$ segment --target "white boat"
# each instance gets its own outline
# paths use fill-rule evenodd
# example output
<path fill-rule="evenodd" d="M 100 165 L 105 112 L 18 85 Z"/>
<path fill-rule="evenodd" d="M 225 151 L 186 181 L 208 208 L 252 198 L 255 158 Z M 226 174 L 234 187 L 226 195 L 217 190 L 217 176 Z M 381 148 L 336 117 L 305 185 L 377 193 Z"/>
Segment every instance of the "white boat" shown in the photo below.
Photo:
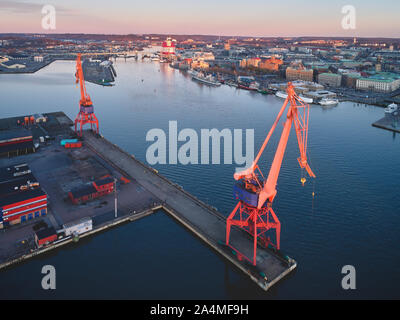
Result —
<path fill-rule="evenodd" d="M 340 100 L 336 99 L 323 98 L 319 103 L 320 105 L 325 106 L 331 106 L 336 105 L 340 102 L 338 101 Z"/>
<path fill-rule="evenodd" d="M 282 91 L 277 91 L 275 94 L 277 97 L 285 99 L 288 97 L 288 94 Z"/>
<path fill-rule="evenodd" d="M 298 97 L 306 103 L 309 104 L 313 103 L 313 99 L 311 98 L 305 97 L 301 95 Z"/>
<path fill-rule="evenodd" d="M 388 114 L 392 114 L 398 111 L 398 105 L 393 103 L 389 105 L 388 106 L 388 107 L 384 109 L 385 113 Z"/>
<path fill-rule="evenodd" d="M 277 97 L 285 99 L 288 97 L 288 94 L 282 91 L 277 91 L 275 94 Z M 311 98 L 305 97 L 301 95 L 299 97 L 303 102 L 308 104 L 313 103 L 313 99 Z"/>
<path fill-rule="evenodd" d="M 216 80 L 211 74 L 206 75 L 205 76 L 203 72 L 200 72 L 192 74 L 192 79 L 209 85 L 215 86 L 219 86 L 222 84 Z"/>

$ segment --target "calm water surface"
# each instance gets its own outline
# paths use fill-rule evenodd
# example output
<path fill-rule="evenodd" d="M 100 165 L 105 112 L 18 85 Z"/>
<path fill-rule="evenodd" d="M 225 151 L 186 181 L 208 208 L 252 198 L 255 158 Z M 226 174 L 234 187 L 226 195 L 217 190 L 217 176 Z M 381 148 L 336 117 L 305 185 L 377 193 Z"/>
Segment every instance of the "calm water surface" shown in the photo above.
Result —
<path fill-rule="evenodd" d="M 327 110 L 312 105 L 310 115 L 309 152 L 312 167 L 317 176 L 316 184 L 308 183 L 303 189 L 300 182 L 300 170 L 297 163 L 298 149 L 294 133 L 290 137 L 278 184 L 278 195 L 273 206 L 282 224 L 281 246 L 286 253 L 298 261 L 298 268 L 293 274 L 266 293 L 162 212 L 81 241 L 77 244 L 31 260 L 0 273 L 0 298 L 151 298 L 190 299 L 258 298 L 262 299 L 295 298 L 400 298 L 398 287 L 400 283 L 400 202 L 399 193 L 400 171 L 400 136 L 372 127 L 371 123 L 383 116 L 383 110 L 377 107 L 342 103 L 334 108 Z M 265 96 L 224 86 L 212 88 L 193 82 L 188 77 L 165 64 L 118 60 L 115 65 L 118 76 L 115 87 L 102 87 L 87 83 L 87 89 L 94 102 L 101 133 L 107 138 L 145 162 L 146 148 L 151 144 L 145 141 L 146 132 L 153 128 L 161 128 L 168 132 L 168 120 L 178 120 L 178 129 L 192 128 L 199 132 L 201 128 L 255 129 L 255 150 L 260 147 L 283 102 L 274 96 Z M 62 110 L 73 119 L 78 111 L 79 90 L 74 83 L 74 62 L 58 61 L 32 75 L 0 75 L 0 117 L 4 117 Z M 232 195 L 234 165 L 155 165 L 161 173 L 201 199 L 211 204 L 227 215 L 235 205 Z M 44 264 L 55 265 L 57 272 L 57 290 L 48 292 L 41 289 L 41 269 Z M 357 289 L 351 292 L 341 289 L 342 267 L 349 264 L 355 266 L 357 273 Z M 280 134 L 280 125 L 260 163 L 263 172 L 267 174 Z M 315 187 L 316 196 L 313 203 L 311 194 Z"/>

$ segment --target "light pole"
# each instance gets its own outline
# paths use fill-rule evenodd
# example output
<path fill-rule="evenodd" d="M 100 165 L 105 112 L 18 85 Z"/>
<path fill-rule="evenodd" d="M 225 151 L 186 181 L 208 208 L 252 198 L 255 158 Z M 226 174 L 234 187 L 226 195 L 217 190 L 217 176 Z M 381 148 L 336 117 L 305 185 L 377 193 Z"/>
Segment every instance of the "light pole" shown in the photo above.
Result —
<path fill-rule="evenodd" d="M 114 187 L 115 203 L 115 218 L 117 218 L 117 180 L 118 179 L 114 178 Z"/>

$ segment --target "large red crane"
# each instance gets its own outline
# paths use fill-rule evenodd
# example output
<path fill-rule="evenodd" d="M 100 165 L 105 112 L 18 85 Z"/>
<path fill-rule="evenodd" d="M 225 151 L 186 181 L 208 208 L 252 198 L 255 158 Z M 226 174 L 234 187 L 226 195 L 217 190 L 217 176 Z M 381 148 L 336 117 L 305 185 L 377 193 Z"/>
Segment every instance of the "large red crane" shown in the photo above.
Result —
<path fill-rule="evenodd" d="M 279 174 L 292 125 L 294 125 L 298 142 L 300 154 L 298 161 L 303 172 L 304 168 L 310 177 L 315 178 L 315 176 L 307 162 L 307 144 L 309 112 L 309 105 L 304 103 L 295 92 L 293 84 L 289 82 L 287 88 L 287 97 L 277 117 L 251 167 L 241 172 L 234 174 L 234 179 L 238 181 L 235 185 L 234 190 L 235 196 L 239 201 L 236 206 L 227 219 L 226 244 L 236 251 L 240 259 L 244 257 L 256 266 L 257 248 L 258 243 L 266 247 L 270 245 L 280 251 L 280 237 L 281 225 L 279 220 L 272 208 L 272 204 L 277 193 L 276 187 Z M 289 106 L 286 119 L 281 136 L 267 179 L 265 179 L 258 165 L 259 160 L 267 145 L 269 140 L 288 104 Z M 254 238 L 253 258 L 252 259 L 241 253 L 230 244 L 230 233 L 232 225 L 243 229 L 251 234 Z M 276 241 L 274 244 L 268 234 L 270 230 L 275 230 L 276 237 Z M 301 181 L 304 186 L 306 179 L 302 175 Z"/>
<path fill-rule="evenodd" d="M 99 132 L 99 125 L 98 120 L 94 113 L 94 107 L 89 95 L 87 94 L 86 89 L 82 66 L 81 55 L 82 54 L 78 53 L 76 63 L 76 83 L 80 83 L 80 89 L 81 95 L 79 112 L 75 120 L 75 132 L 80 136 L 82 136 L 82 130 L 84 125 L 89 123 L 91 125 L 91 129 L 98 134 Z M 79 123 L 79 132 L 77 127 Z"/>

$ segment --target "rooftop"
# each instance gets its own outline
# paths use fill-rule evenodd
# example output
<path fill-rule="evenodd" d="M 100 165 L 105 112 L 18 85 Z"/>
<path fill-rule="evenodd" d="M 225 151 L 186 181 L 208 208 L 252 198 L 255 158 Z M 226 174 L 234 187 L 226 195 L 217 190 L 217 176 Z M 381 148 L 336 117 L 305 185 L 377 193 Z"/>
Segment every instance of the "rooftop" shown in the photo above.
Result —
<path fill-rule="evenodd" d="M 0 207 L 11 205 L 15 203 L 35 198 L 46 195 L 46 193 L 40 188 L 33 188 L 35 189 L 30 189 L 23 191 L 18 191 L 12 194 L 2 195 L 0 197 Z"/>
<path fill-rule="evenodd" d="M 40 230 L 35 232 L 36 235 L 39 240 L 47 238 L 56 234 L 56 230 L 52 227 L 48 227 L 48 228 Z"/>

